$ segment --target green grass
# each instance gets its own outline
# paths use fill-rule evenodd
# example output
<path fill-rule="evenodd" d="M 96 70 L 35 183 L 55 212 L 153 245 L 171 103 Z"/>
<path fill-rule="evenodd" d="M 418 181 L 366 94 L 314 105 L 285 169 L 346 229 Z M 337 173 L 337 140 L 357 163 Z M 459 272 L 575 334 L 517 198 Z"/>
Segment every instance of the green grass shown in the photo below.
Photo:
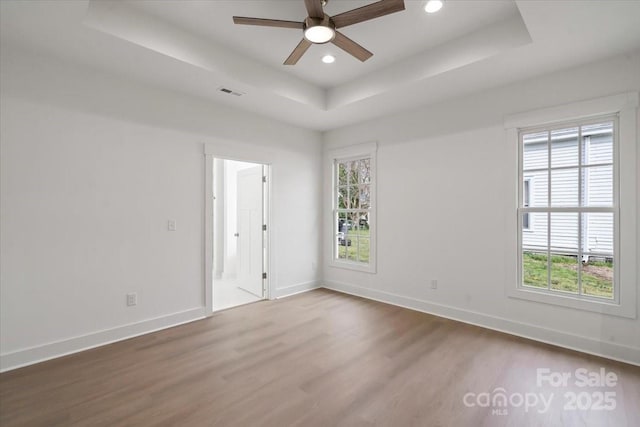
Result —
<path fill-rule="evenodd" d="M 583 267 L 581 277 L 583 294 L 608 298 L 612 298 L 613 294 L 612 280 L 602 276 L 606 274 L 612 275 L 613 265 L 609 262 L 590 262 L 588 266 Z M 576 257 L 556 255 L 551 256 L 551 289 L 577 294 L 578 290 L 578 284 L 577 261 Z M 523 257 L 523 281 L 526 286 L 542 288 L 547 288 L 547 255 L 543 254 L 524 252 Z M 594 272 L 596 266 L 600 274 Z"/>
<path fill-rule="evenodd" d="M 345 237 L 352 242 L 350 246 L 346 246 L 338 245 L 338 251 L 339 259 L 346 259 L 350 261 L 357 261 L 368 264 L 370 255 L 370 233 L 368 229 L 360 229 L 356 230 L 348 230 Z"/>

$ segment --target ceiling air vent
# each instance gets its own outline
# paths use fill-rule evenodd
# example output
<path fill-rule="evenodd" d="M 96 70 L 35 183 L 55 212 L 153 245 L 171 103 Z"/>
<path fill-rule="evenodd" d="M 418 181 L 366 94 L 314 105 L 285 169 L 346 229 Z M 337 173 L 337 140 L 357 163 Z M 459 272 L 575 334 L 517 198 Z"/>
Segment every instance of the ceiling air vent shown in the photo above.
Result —
<path fill-rule="evenodd" d="M 236 91 L 225 87 L 221 87 L 217 89 L 219 90 L 219 91 L 224 93 L 237 96 L 241 96 L 245 94 L 242 92 Z"/>

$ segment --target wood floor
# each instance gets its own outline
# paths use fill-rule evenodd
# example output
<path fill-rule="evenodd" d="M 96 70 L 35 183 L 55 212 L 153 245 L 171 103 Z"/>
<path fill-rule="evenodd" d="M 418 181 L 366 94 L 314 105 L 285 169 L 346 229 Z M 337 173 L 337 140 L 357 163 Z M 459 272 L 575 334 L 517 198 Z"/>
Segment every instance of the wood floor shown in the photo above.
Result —
<path fill-rule="evenodd" d="M 552 426 L 637 426 L 640 421 L 640 368 L 538 343 L 409 310 L 325 290 L 316 290 L 281 300 L 261 302 L 218 313 L 211 318 L 9 372 L 0 375 L 0 426 L 345 426 L 525 426 L 529 425 Z M 581 368 L 597 373 L 602 368 L 617 375 L 616 385 L 611 387 L 577 387 L 575 371 Z M 547 381 L 538 388 L 535 371 L 539 368 L 573 375 L 566 386 L 553 387 Z M 598 393 L 613 392 L 613 411 L 603 404 Z M 540 401 L 533 407 L 533 394 L 552 400 L 547 411 Z M 498 389 L 503 388 L 508 400 L 506 406 L 499 406 Z M 572 396 L 565 393 L 576 393 L 576 410 L 570 409 Z M 524 399 L 528 399 L 531 407 L 525 408 Z"/>

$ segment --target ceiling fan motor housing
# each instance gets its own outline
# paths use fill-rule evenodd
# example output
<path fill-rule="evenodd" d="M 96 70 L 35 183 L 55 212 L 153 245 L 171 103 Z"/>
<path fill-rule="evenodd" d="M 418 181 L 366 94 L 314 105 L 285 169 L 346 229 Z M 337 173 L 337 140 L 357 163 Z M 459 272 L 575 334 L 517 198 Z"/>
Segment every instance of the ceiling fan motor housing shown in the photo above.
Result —
<path fill-rule="evenodd" d="M 326 13 L 322 19 L 310 17 L 308 17 L 304 20 L 303 27 L 304 34 L 306 39 L 315 44 L 324 44 L 332 41 L 335 37 L 335 25 L 332 20 Z M 331 37 L 324 41 L 317 41 L 310 39 L 307 35 L 307 31 L 315 27 L 328 28 L 331 32 Z"/>

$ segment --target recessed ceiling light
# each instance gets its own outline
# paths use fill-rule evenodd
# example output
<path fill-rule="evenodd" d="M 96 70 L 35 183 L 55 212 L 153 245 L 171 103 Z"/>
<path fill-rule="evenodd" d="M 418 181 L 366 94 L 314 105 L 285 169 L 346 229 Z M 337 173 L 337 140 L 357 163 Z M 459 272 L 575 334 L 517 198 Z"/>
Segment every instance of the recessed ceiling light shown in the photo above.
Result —
<path fill-rule="evenodd" d="M 442 8 L 443 4 L 443 0 L 429 0 L 426 4 L 424 10 L 428 13 L 434 13 L 438 11 Z"/>
<path fill-rule="evenodd" d="M 333 55 L 329 55 L 329 54 L 322 57 L 322 62 L 329 64 L 335 62 L 335 58 Z"/>

